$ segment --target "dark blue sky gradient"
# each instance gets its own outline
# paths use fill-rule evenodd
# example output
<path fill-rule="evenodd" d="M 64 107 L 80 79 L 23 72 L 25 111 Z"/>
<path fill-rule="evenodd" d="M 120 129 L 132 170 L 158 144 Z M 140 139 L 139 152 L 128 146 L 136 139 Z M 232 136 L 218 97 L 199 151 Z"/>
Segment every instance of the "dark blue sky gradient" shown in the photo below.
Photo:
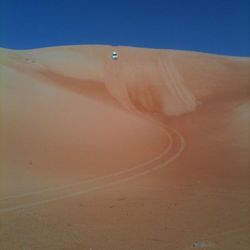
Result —
<path fill-rule="evenodd" d="M 0 21 L 0 47 L 19 49 L 27 49 L 51 46 L 86 44 L 124 45 L 142 47 L 178 49 L 199 51 L 230 55 L 250 56 L 249 16 L 250 0 L 159 0 L 143 0 L 125 0 L 121 1 L 117 0 L 103 1 L 87 0 L 1 0 Z"/>

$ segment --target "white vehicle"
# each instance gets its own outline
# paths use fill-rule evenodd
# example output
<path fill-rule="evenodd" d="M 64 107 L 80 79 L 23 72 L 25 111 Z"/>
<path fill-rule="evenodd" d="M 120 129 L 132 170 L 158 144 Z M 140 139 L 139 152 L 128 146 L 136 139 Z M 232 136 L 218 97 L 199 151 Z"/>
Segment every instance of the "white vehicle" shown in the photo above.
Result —
<path fill-rule="evenodd" d="M 118 53 L 114 51 L 112 53 L 112 58 L 113 60 L 117 60 L 118 58 Z"/>

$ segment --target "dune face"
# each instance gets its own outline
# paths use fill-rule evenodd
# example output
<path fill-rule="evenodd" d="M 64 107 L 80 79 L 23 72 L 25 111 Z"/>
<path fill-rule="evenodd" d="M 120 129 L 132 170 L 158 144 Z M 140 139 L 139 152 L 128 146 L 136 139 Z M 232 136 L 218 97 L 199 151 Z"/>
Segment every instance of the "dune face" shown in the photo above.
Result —
<path fill-rule="evenodd" d="M 119 53 L 120 57 L 119 61 L 105 60 L 105 77 L 104 75 L 105 85 L 111 95 L 115 97 L 123 106 L 129 110 L 137 110 L 151 112 L 159 112 L 166 115 L 178 115 L 195 110 L 196 102 L 194 97 L 189 89 L 184 85 L 182 77 L 169 54 L 152 51 L 142 51 L 138 54 L 134 51 L 124 51 L 120 48 Z"/>
<path fill-rule="evenodd" d="M 1 225 L 0 229 L 1 249 L 183 249 L 249 249 L 249 220 L 250 202 L 249 198 L 250 100 L 250 59 L 229 57 L 182 51 L 103 46 L 70 46 L 21 51 L 0 49 L 1 106 L 1 200 L 0 207 Z M 116 60 L 111 59 L 114 51 L 119 55 Z"/>

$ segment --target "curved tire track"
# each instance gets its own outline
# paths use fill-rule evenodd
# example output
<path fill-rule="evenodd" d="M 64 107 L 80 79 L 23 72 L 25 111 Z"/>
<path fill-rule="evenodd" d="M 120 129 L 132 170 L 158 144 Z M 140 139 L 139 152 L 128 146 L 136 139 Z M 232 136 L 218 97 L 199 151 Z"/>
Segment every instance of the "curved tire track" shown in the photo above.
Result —
<path fill-rule="evenodd" d="M 169 139 L 169 144 L 165 150 L 162 153 L 148 161 L 135 166 L 134 167 L 111 174 L 109 174 L 84 181 L 71 184 L 61 187 L 51 188 L 14 196 L 10 196 L 5 198 L 3 204 L 0 209 L 1 213 L 14 211 L 22 209 L 31 208 L 35 206 L 41 205 L 89 193 L 95 191 L 107 188 L 123 183 L 130 181 L 134 179 L 151 173 L 167 166 L 179 157 L 185 147 L 185 141 L 182 135 L 176 130 L 165 125 L 161 123 L 160 128 L 164 130 L 164 132 Z M 94 183 L 91 185 L 89 184 Z"/>

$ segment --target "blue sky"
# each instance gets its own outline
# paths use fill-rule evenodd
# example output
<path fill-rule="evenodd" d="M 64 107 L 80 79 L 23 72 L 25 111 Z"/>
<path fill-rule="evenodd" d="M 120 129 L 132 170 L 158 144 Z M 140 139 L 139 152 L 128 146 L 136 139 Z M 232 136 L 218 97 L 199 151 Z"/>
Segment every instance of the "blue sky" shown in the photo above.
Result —
<path fill-rule="evenodd" d="M 88 0 L 1 0 L 0 21 L 0 46 L 15 49 L 27 49 L 51 46 L 83 44 L 93 44 L 124 45 L 142 47 L 178 49 L 200 51 L 220 54 L 244 56 L 250 56 L 249 39 L 249 12 L 250 4 L 249 0 L 175 0 L 171 1 L 165 0 L 133 0 L 108 0 L 104 1 Z"/>

